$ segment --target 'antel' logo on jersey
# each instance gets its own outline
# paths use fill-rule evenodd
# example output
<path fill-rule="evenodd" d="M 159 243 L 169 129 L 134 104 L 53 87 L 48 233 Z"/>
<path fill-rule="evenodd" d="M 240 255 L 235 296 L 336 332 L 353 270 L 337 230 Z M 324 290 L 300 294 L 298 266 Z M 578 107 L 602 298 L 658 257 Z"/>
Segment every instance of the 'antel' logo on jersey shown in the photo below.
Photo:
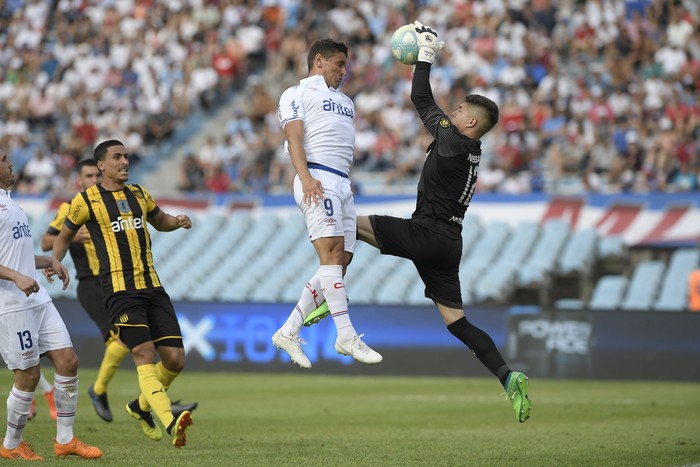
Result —
<path fill-rule="evenodd" d="M 14 239 L 18 239 L 26 237 L 30 237 L 31 239 L 31 233 L 29 225 L 25 224 L 21 224 L 17 221 L 17 225 L 12 228 L 13 233 L 13 237 Z"/>
<path fill-rule="evenodd" d="M 323 102 L 323 110 L 326 111 L 333 112 L 338 114 L 347 116 L 354 119 L 354 113 L 352 108 L 348 107 L 336 102 L 331 99 L 324 99 Z"/>
<path fill-rule="evenodd" d="M 124 218 L 120 216 L 115 221 L 111 222 L 111 227 L 114 233 L 118 233 L 118 232 L 136 229 L 144 229 L 144 223 L 143 219 L 139 217 L 133 218 L 132 217 Z"/>

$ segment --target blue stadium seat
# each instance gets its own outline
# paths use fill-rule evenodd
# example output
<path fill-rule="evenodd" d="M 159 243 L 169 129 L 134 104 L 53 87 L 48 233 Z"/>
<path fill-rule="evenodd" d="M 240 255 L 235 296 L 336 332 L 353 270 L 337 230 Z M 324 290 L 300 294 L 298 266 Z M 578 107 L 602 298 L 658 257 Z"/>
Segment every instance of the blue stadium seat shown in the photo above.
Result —
<path fill-rule="evenodd" d="M 593 229 L 581 229 L 572 233 L 557 261 L 557 268 L 559 273 L 563 275 L 574 273 L 581 273 L 588 272 L 594 264 L 596 257 L 596 250 L 599 239 L 598 233 Z"/>
<path fill-rule="evenodd" d="M 409 285 L 407 292 L 406 301 L 407 299 L 407 305 L 418 306 L 425 306 L 434 305 L 434 303 L 429 299 L 425 297 L 425 287 L 421 280 L 417 278 L 413 283 Z"/>
<path fill-rule="evenodd" d="M 518 271 L 517 283 L 521 286 L 528 286 L 534 284 L 540 284 L 555 270 L 558 258 L 569 235 L 570 229 L 568 222 L 558 219 L 553 219 L 546 222 L 542 229 L 542 233 L 535 244 L 531 253 Z"/>
<path fill-rule="evenodd" d="M 483 230 L 480 220 L 477 216 L 467 214 L 464 219 L 462 231 L 463 245 L 462 257 L 463 261 L 467 256 L 471 248 L 479 238 Z"/>
<path fill-rule="evenodd" d="M 514 289 L 516 273 L 531 250 L 540 233 L 539 225 L 532 222 L 525 222 L 516 226 L 512 234 L 502 247 L 495 260 L 477 280 L 474 286 L 466 290 L 473 293 L 474 298 L 477 302 L 491 300 L 502 302 L 506 301 Z"/>
<path fill-rule="evenodd" d="M 216 270 L 225 275 L 226 273 L 220 266 L 224 260 L 235 248 L 235 243 L 244 235 L 250 224 L 250 213 L 246 211 L 238 211 L 229 216 L 219 215 L 204 215 L 198 219 L 193 219 L 193 228 L 189 231 L 182 229 L 158 235 L 157 240 L 153 242 L 154 261 L 161 280 L 173 299 L 181 299 L 201 292 L 195 292 L 193 284 L 210 283 Z M 202 246 L 216 243 L 216 248 L 203 248 Z"/>
<path fill-rule="evenodd" d="M 476 240 L 470 248 L 465 246 L 464 250 L 467 254 L 465 260 L 464 255 L 461 263 L 459 276 L 463 294 L 467 293 L 471 293 L 478 279 L 482 274 L 493 262 L 500 252 L 503 246 L 510 235 L 509 227 L 504 222 L 493 222 L 485 226 L 481 234 Z"/>
<path fill-rule="evenodd" d="M 634 270 L 630 279 L 629 286 L 624 299 L 621 305 L 621 309 L 640 311 L 651 310 L 662 280 L 665 269 L 665 265 L 662 261 L 656 260 L 646 260 L 639 263 Z"/>
<path fill-rule="evenodd" d="M 592 310 L 615 310 L 619 309 L 621 303 L 629 280 L 624 275 L 607 275 L 600 278 L 594 287 L 591 298 L 588 304 L 588 308 Z"/>
<path fill-rule="evenodd" d="M 618 236 L 608 236 L 601 238 L 598 244 L 597 255 L 599 259 L 603 259 L 613 257 L 619 258 L 627 255 L 627 247 L 622 237 Z"/>
<path fill-rule="evenodd" d="M 682 311 L 688 308 L 688 278 L 691 271 L 700 267 L 700 249 L 679 249 L 672 253 L 667 271 L 663 280 L 658 298 L 653 307 L 655 311 Z"/>

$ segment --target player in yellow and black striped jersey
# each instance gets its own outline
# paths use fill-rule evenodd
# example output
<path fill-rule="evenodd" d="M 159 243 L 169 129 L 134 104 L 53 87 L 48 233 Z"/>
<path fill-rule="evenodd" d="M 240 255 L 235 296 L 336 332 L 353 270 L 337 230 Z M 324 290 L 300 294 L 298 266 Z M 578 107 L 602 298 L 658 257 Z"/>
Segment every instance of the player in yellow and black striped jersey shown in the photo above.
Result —
<path fill-rule="evenodd" d="M 154 440 L 162 439 L 162 431 L 154 421 L 150 411 L 154 410 L 170 435 L 175 448 L 186 444 L 185 432 L 192 423 L 190 411 L 183 411 L 177 418 L 172 415 L 170 400 L 165 392 L 184 366 L 184 351 L 180 329 L 172 303 L 161 284 L 153 264 L 147 222 L 160 231 L 170 231 L 180 228 L 191 228 L 191 221 L 187 215 L 172 216 L 161 210 L 148 192 L 140 186 L 128 184 L 129 158 L 123 144 L 115 139 L 98 144 L 94 152 L 94 159 L 103 177 L 103 181 L 74 196 L 63 226 L 54 243 L 54 257 L 62 259 L 80 227 L 86 225 L 100 263 L 100 280 L 106 307 L 122 341 L 129 347 L 136 363 L 141 396 L 127 405 L 127 413 L 140 422 L 145 435 Z M 156 353 L 161 357 L 158 363 Z"/>
<path fill-rule="evenodd" d="M 109 423 L 113 420 L 107 397 L 107 389 L 121 362 L 129 353 L 129 348 L 114 334 L 112 323 L 103 301 L 99 277 L 99 262 L 95 248 L 86 227 L 80 228 L 68 247 L 76 269 L 78 282 L 77 295 L 79 302 L 99 328 L 105 344 L 105 352 L 95 381 L 87 390 L 98 416 Z M 42 251 L 48 251 L 53 248 L 54 240 L 61 230 L 70 208 L 70 203 L 64 202 L 59 207 L 55 216 L 42 239 Z M 101 174 L 93 158 L 78 162 L 78 184 L 83 189 L 88 189 L 101 180 Z"/>
<path fill-rule="evenodd" d="M 69 250 L 75 266 L 78 281 L 77 297 L 81 305 L 100 330 L 105 346 L 105 352 L 95 381 L 88 389 L 88 394 L 99 417 L 107 422 L 111 422 L 113 417 L 108 400 L 107 392 L 109 384 L 124 358 L 130 353 L 128 348 L 116 335 L 110 318 L 104 303 L 99 277 L 99 262 L 94 245 L 86 227 L 82 226 L 70 244 Z M 102 179 L 101 174 L 94 160 L 93 158 L 81 160 L 77 165 L 77 183 L 83 189 L 89 189 Z M 43 251 L 51 251 L 55 239 L 62 227 L 69 211 L 70 203 L 64 201 L 59 207 L 55 216 L 43 237 L 41 245 Z M 172 403 L 172 413 L 178 414 L 185 410 L 193 410 L 198 403 L 181 404 Z"/>

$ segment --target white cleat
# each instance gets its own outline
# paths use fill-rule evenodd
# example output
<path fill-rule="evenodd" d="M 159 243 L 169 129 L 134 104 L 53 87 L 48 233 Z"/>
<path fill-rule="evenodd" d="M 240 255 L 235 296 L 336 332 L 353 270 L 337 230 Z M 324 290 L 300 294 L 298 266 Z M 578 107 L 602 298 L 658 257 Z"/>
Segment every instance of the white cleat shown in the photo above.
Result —
<path fill-rule="evenodd" d="M 303 368 L 311 368 L 311 363 L 300 346 L 304 341 L 298 337 L 289 337 L 284 335 L 279 328 L 272 337 L 273 344 L 279 349 L 283 350 L 288 353 L 292 361 Z"/>
<path fill-rule="evenodd" d="M 335 349 L 339 354 L 350 356 L 361 363 L 372 364 L 380 363 L 383 359 L 383 357 L 364 343 L 361 338 L 364 334 L 359 336 L 355 335 L 349 343 L 345 344 L 341 344 L 339 340 L 336 338 Z"/>

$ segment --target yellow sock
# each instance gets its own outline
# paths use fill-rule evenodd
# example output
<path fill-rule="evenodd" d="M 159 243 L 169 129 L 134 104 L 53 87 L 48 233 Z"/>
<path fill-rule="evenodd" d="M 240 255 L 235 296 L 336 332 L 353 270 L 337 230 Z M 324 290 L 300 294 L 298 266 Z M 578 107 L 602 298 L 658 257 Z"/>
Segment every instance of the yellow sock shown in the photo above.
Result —
<path fill-rule="evenodd" d="M 130 353 L 129 349 L 119 342 L 111 338 L 106 345 L 104 357 L 98 371 L 98 374 L 93 387 L 95 393 L 99 395 L 105 393 L 107 390 L 108 385 L 118 369 L 122 360 Z"/>
<path fill-rule="evenodd" d="M 158 379 L 161 383 L 167 392 L 173 380 L 177 377 L 179 373 L 171 371 L 167 369 L 163 366 L 162 362 L 158 362 L 156 365 L 156 374 Z M 146 411 L 150 411 L 150 406 L 142 393 L 139 397 L 139 405 L 141 409 Z"/>
<path fill-rule="evenodd" d="M 169 399 L 162 384 L 157 378 L 156 364 L 144 364 L 137 367 L 139 385 L 143 396 L 148 404 L 159 418 L 164 426 L 168 427 L 173 419 L 171 411 L 171 404 Z"/>

